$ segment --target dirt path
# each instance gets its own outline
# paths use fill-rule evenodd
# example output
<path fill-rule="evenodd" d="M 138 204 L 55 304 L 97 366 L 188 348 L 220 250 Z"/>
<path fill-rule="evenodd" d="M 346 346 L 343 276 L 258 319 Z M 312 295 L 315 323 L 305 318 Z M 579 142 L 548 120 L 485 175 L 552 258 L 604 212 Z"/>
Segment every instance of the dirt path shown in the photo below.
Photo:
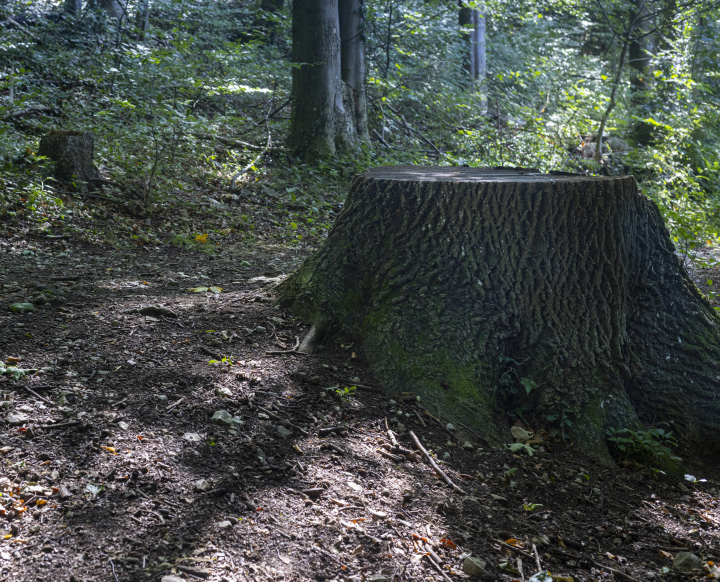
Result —
<path fill-rule="evenodd" d="M 304 255 L 285 248 L 234 248 L 217 258 L 201 252 L 162 246 L 120 252 L 107 246 L 14 237 L 1 239 L 0 306 L 0 354 L 4 363 L 30 372 L 0 375 L 0 581 L 10 581 L 264 580 L 443 580 L 469 577 L 462 571 L 468 555 L 483 559 L 486 579 L 526 580 L 541 567 L 560 580 L 648 580 L 678 578 L 671 564 L 680 551 L 693 551 L 701 568 L 681 577 L 720 575 L 709 562 L 720 562 L 720 506 L 716 467 L 692 467 L 700 482 L 656 482 L 647 474 L 597 466 L 561 443 L 546 443 L 531 456 L 515 455 L 426 414 L 413 396 L 389 398 L 364 368 L 361 354 L 331 337 L 321 352 L 311 357 L 288 353 L 306 330 L 274 305 L 269 287 L 275 277 L 295 268 Z M 416 448 L 407 432 L 413 430 L 465 495 L 452 490 L 425 464 L 398 456 Z M 27 314 L 10 312 L 10 306 L 42 294 L 45 302 Z M 394 448 L 384 424 L 387 417 L 402 449 Z M 187 292 L 196 287 L 219 287 L 222 291 Z"/>

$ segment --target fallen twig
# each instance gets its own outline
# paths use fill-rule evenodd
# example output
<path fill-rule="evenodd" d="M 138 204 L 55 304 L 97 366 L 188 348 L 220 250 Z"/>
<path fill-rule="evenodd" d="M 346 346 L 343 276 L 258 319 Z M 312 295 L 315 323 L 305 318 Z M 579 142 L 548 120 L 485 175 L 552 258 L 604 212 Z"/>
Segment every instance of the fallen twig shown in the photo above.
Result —
<path fill-rule="evenodd" d="M 292 355 L 306 357 L 310 355 L 305 353 L 299 352 L 292 350 L 275 350 L 271 351 L 266 351 L 265 354 L 268 355 Z"/>
<path fill-rule="evenodd" d="M 427 144 L 434 149 L 438 156 L 442 155 L 440 151 L 435 144 L 426 138 L 418 131 L 408 124 L 403 115 L 398 112 L 398 111 L 388 104 L 386 103 L 387 107 L 398 117 L 400 118 L 402 124 L 406 129 L 414 134 Z"/>
<path fill-rule="evenodd" d="M 305 436 L 309 436 L 308 432 L 302 428 L 290 422 L 269 410 L 265 408 L 258 406 L 258 410 L 266 414 L 272 418 L 295 429 Z"/>
<path fill-rule="evenodd" d="M 458 487 L 436 463 L 422 445 L 413 431 L 408 431 L 415 444 L 418 449 L 434 470 L 452 489 L 463 495 L 466 495 L 465 491 Z"/>
<path fill-rule="evenodd" d="M 21 31 L 36 41 L 41 42 L 39 38 L 36 35 L 29 31 L 21 24 L 12 18 L 8 16 L 6 18 L 9 22 L 15 26 Z"/>
<path fill-rule="evenodd" d="M 532 544 L 532 548 L 535 558 L 537 569 L 538 572 L 542 571 L 542 567 L 541 562 L 537 548 L 535 544 Z"/>
<path fill-rule="evenodd" d="M 435 571 L 439 573 L 443 579 L 447 582 L 452 582 L 451 580 L 445 573 L 439 565 L 434 562 L 429 553 L 426 553 L 425 556 L 427 560 Z"/>
<path fill-rule="evenodd" d="M 57 108 L 51 107 L 27 107 L 27 108 L 9 112 L 4 114 L 1 119 L 4 121 L 38 113 L 52 113 L 58 115 L 61 113 Z"/>
<path fill-rule="evenodd" d="M 70 427 L 82 424 L 78 421 L 70 421 L 70 422 L 54 424 L 46 425 L 41 425 L 37 428 L 44 429 L 53 429 Z"/>
<path fill-rule="evenodd" d="M 376 451 L 383 456 L 397 463 L 401 462 L 406 459 L 397 455 L 392 454 L 380 448 Z"/>
<path fill-rule="evenodd" d="M 19 386 L 24 389 L 26 391 L 42 401 L 52 406 L 57 406 L 57 404 L 50 400 L 42 396 L 27 386 L 23 385 Z"/>
<path fill-rule="evenodd" d="M 499 540 L 495 540 L 500 546 L 515 552 L 519 554 L 532 560 L 535 560 L 534 556 L 515 546 L 506 543 Z"/>
<path fill-rule="evenodd" d="M 179 405 L 180 403 L 184 401 L 185 397 L 184 396 L 166 408 L 166 412 L 169 412 Z"/>
<path fill-rule="evenodd" d="M 217 141 L 222 144 L 234 147 L 241 147 L 253 150 L 260 151 L 264 150 L 263 146 L 259 146 L 254 144 L 235 139 L 203 133 L 191 133 L 191 135 L 199 139 Z"/>

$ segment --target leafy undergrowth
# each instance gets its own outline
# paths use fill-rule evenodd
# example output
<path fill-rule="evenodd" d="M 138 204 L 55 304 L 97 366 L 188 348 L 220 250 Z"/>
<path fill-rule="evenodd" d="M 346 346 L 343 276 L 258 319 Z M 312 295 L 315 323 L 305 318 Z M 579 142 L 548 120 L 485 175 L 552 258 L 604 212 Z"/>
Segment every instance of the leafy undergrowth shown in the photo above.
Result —
<path fill-rule="evenodd" d="M 275 306 L 269 285 L 299 264 L 313 248 L 303 243 L 277 244 L 285 229 L 261 225 L 278 209 L 243 203 L 258 210 L 251 244 L 234 232 L 224 236 L 201 227 L 204 213 L 192 210 L 186 245 L 140 244 L 126 232 L 121 241 L 59 239 L 7 224 L 0 242 L 4 270 L 0 277 L 0 351 L 5 364 L 26 373 L 0 375 L 1 473 L 0 580 L 158 580 L 171 574 L 187 580 L 437 580 L 468 578 L 462 569 L 468 556 L 481 558 L 488 579 L 521 580 L 543 568 L 557 580 L 664 580 L 718 576 L 720 511 L 717 465 L 689 465 L 693 478 L 656 480 L 654 472 L 601 467 L 560 442 L 550 441 L 513 453 L 429 415 L 412 395 L 386 396 L 364 365 L 362 353 L 331 338 L 315 357 L 288 353 L 307 330 Z M 414 451 L 411 429 L 463 493 L 450 489 L 426 463 L 407 460 L 389 441 L 386 418 L 404 450 Z M 54 237 L 72 225 L 87 233 L 89 219 L 66 214 L 66 223 L 50 227 Z M 162 219 L 153 214 L 149 227 L 138 217 L 126 220 L 161 239 Z M 35 308 L 23 314 L 10 311 L 9 305 L 31 301 Z M 696 555 L 683 561 L 696 569 L 680 574 L 685 551 Z M 195 241 L 197 234 L 208 234 L 207 243 Z M 78 213 L 89 209 L 73 201 Z"/>

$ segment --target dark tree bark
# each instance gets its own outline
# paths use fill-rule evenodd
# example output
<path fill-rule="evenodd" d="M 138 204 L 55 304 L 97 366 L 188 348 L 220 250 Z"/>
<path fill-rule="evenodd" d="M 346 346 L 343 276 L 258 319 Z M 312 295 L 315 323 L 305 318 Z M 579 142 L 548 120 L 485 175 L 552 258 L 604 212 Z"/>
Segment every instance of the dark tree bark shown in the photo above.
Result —
<path fill-rule="evenodd" d="M 351 90 L 354 109 L 355 132 L 358 138 L 366 142 L 369 141 L 365 84 L 365 40 L 363 28 L 364 16 L 364 0 L 339 0 L 339 15 L 341 46 L 341 80 Z"/>
<path fill-rule="evenodd" d="M 55 162 L 55 175 L 59 180 L 76 181 L 91 181 L 98 178 L 99 174 L 93 164 L 94 146 L 94 138 L 91 132 L 70 131 L 51 133 L 41 138 L 38 151 L 38 155 L 47 157 Z"/>
<path fill-rule="evenodd" d="M 278 288 L 280 303 L 312 322 L 316 339 L 330 326 L 357 343 L 381 382 L 393 394 L 407 389 L 421 396 L 422 402 L 494 438 L 508 433 L 507 410 L 526 406 L 536 428 L 570 420 L 569 432 L 579 447 L 609 461 L 604 430 L 666 421 L 686 445 L 701 445 L 708 451 L 720 443 L 720 319 L 690 279 L 674 251 L 657 205 L 638 193 L 634 178 L 551 176 L 530 170 L 392 166 L 368 170 L 355 180 L 344 208 L 323 247 Z M 538 384 L 536 389 L 511 395 L 501 380 L 510 365 L 516 368 L 516 380 L 524 377 Z M 308 340 L 302 347 L 310 351 L 317 340 Z"/>
<path fill-rule="evenodd" d="M 289 141 L 294 155 L 312 159 L 335 155 L 335 141 L 334 114 L 337 78 L 339 71 L 340 48 L 337 0 L 307 0 L 302 2 L 294 2 L 292 12 L 292 97 L 291 127 Z"/>
<path fill-rule="evenodd" d="M 645 0 L 636 0 L 636 11 L 631 18 L 638 23 L 634 28 L 635 35 L 629 46 L 629 58 L 628 63 L 632 70 L 631 78 L 632 96 L 632 102 L 640 118 L 634 125 L 632 129 L 633 138 L 640 145 L 647 145 L 651 142 L 654 127 L 643 119 L 652 115 L 648 109 L 649 70 L 652 54 L 655 49 L 655 35 L 651 33 L 653 25 Z"/>
<path fill-rule="evenodd" d="M 148 29 L 149 23 L 150 0 L 140 0 L 140 1 L 137 7 L 136 18 L 137 40 L 143 40 Z"/>
<path fill-rule="evenodd" d="M 351 87 L 343 82 L 341 76 L 341 51 L 338 0 L 306 0 L 293 3 L 293 16 L 292 32 L 293 42 L 292 101 L 291 125 L 289 143 L 294 155 L 311 160 L 332 156 L 338 151 L 350 150 L 356 144 L 357 132 L 353 94 Z"/>

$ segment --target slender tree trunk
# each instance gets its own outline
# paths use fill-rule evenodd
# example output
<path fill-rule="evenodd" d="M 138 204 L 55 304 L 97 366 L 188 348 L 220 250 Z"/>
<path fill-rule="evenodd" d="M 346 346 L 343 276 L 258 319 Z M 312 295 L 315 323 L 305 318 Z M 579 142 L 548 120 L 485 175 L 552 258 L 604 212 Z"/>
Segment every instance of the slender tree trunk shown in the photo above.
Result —
<path fill-rule="evenodd" d="M 305 0 L 293 2 L 292 15 L 292 106 L 289 142 L 293 154 L 310 160 L 335 155 L 335 136 L 334 113 L 339 75 L 340 55 L 339 23 L 337 0 Z"/>
<path fill-rule="evenodd" d="M 123 18 L 124 14 L 123 8 L 118 0 L 96 0 L 98 6 L 104 10 L 109 18 L 115 19 L 119 21 Z"/>
<path fill-rule="evenodd" d="M 421 397 L 423 405 L 459 420 L 494 438 L 509 438 L 508 412 L 522 410 L 523 417 L 532 427 L 564 427 L 580 448 L 609 461 L 604 430 L 665 422 L 686 445 L 718 450 L 720 436 L 720 319 L 689 277 L 676 254 L 656 204 L 639 194 L 633 177 L 614 178 L 544 175 L 531 170 L 480 170 L 475 168 L 392 166 L 367 170 L 355 180 L 343 210 L 322 248 L 278 288 L 280 304 L 316 325 L 315 330 L 333 329 L 333 338 L 354 342 L 390 394 L 408 390 Z M 537 386 L 528 394 L 522 382 Z"/>
<path fill-rule="evenodd" d="M 356 134 L 359 139 L 366 142 L 369 140 L 365 83 L 365 40 L 363 28 L 364 16 L 364 0 L 339 0 L 339 12 L 341 47 L 341 77 L 352 93 Z"/>
<path fill-rule="evenodd" d="M 472 28 L 472 10 L 466 6 L 464 0 L 459 0 L 460 9 L 459 12 L 459 23 L 461 30 L 461 36 L 465 49 L 463 52 L 463 67 L 467 75 L 471 87 L 474 76 L 474 67 L 472 57 L 472 39 L 473 33 Z"/>
<path fill-rule="evenodd" d="M 628 30 L 622 46 L 618 67 L 611 94 L 610 100 L 606 109 L 602 116 L 596 140 L 596 147 L 594 160 L 599 163 L 602 159 L 602 153 L 604 133 L 606 125 L 610 115 L 617 103 L 616 99 L 617 91 L 622 79 L 626 63 L 626 58 L 629 45 L 631 41 L 634 28 L 635 21 L 632 22 Z"/>
<path fill-rule="evenodd" d="M 150 0 L 141 0 L 138 6 L 136 17 L 136 26 L 138 30 L 137 36 L 137 40 L 143 40 L 149 25 L 149 18 Z"/>
<path fill-rule="evenodd" d="M 461 0 L 459 16 L 459 24 L 463 29 L 462 36 L 466 44 L 467 54 L 464 65 L 469 77 L 471 86 L 475 89 L 483 90 L 487 74 L 486 59 L 486 21 L 484 15 L 479 10 L 466 7 L 465 3 Z"/>
<path fill-rule="evenodd" d="M 473 27 L 472 40 L 472 60 L 474 68 L 473 73 L 473 79 L 477 82 L 484 83 L 486 75 L 486 24 L 484 15 L 477 10 L 472 10 Z"/>
<path fill-rule="evenodd" d="M 635 34 L 629 45 L 629 55 L 628 64 L 632 71 L 631 79 L 632 95 L 632 102 L 639 120 L 635 123 L 632 129 L 633 138 L 640 145 L 648 145 L 652 138 L 653 126 L 643 120 L 652 115 L 648 108 L 648 97 L 647 93 L 650 87 L 649 78 L 650 73 L 649 69 L 656 42 L 655 35 L 650 32 L 653 26 L 645 0 L 636 0 L 636 11 L 632 18 L 638 23 L 634 30 Z"/>

